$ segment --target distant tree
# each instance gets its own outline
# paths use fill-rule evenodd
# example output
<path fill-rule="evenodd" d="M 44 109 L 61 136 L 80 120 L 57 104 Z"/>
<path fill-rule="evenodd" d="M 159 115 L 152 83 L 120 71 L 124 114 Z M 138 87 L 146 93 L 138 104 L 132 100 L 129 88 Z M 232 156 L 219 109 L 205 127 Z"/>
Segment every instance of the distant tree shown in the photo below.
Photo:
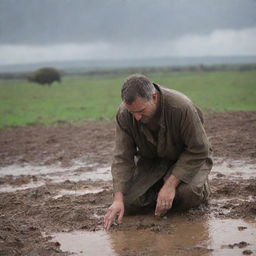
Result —
<path fill-rule="evenodd" d="M 28 75 L 28 81 L 35 82 L 42 85 L 47 85 L 49 86 L 55 81 L 61 82 L 61 77 L 59 71 L 54 68 L 50 67 L 45 67 L 41 68 Z"/>

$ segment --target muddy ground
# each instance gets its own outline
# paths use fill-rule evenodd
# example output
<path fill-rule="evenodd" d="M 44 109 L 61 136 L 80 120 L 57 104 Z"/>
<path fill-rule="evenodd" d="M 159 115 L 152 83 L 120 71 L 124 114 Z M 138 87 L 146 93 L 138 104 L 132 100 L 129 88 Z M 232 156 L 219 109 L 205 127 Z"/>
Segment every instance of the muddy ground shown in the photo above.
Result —
<path fill-rule="evenodd" d="M 66 180 L 60 183 L 56 184 L 50 182 L 38 187 L 12 192 L 0 192 L 0 255 L 68 255 L 68 253 L 60 251 L 60 243 L 51 241 L 50 233 L 62 231 L 83 230 L 92 231 L 102 229 L 102 218 L 112 199 L 111 181 L 97 181 L 89 180 L 74 181 Z M 95 163 L 99 166 L 110 166 L 112 153 L 114 145 L 114 123 L 110 121 L 93 121 L 81 124 L 69 124 L 65 123 L 53 125 L 48 127 L 34 126 L 5 129 L 0 131 L 0 168 L 11 165 L 24 166 L 28 164 L 40 166 L 52 166 L 57 163 L 66 168 L 72 167 L 75 159 L 87 164 L 86 166 L 77 168 L 76 172 L 83 172 L 92 171 Z M 205 126 L 214 150 L 215 161 L 220 162 L 226 159 L 242 160 L 252 165 L 256 165 L 256 112 L 211 113 L 205 114 Z M 179 213 L 171 212 L 169 215 L 181 214 L 187 219 L 193 221 L 200 218 L 204 219 L 209 217 L 246 219 L 255 221 L 256 213 L 256 180 L 252 178 L 244 178 L 230 179 L 219 170 L 211 175 L 212 195 L 208 205 L 185 213 Z M 167 220 L 155 219 L 148 220 L 140 215 L 130 217 L 119 227 L 115 226 L 112 230 L 150 230 L 156 232 L 168 232 L 169 225 Z M 20 186 L 38 180 L 37 175 L 0 176 L 0 186 Z M 103 191 L 93 194 L 75 195 L 71 194 L 56 198 L 56 191 L 61 189 L 72 190 L 84 189 L 90 187 L 102 187 Z M 122 255 L 138 255 L 126 249 Z M 199 248 L 197 255 L 201 255 L 203 249 Z M 147 252 L 141 252 L 139 255 L 147 255 Z"/>

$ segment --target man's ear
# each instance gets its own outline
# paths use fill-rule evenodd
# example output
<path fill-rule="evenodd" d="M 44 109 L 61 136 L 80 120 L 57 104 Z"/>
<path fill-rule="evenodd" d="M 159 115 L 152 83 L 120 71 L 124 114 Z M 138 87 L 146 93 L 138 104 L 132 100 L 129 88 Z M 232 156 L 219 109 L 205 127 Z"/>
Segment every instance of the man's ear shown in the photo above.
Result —
<path fill-rule="evenodd" d="M 155 93 L 152 93 L 152 99 L 155 104 L 157 102 L 157 98 L 158 98 L 157 92 L 153 92 Z"/>

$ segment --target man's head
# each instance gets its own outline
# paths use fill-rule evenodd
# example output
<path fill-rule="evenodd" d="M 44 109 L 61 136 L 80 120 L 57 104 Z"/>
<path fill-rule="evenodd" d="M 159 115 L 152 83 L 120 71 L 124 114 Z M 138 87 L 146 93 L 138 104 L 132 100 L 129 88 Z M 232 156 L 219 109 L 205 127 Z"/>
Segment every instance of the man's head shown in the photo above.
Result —
<path fill-rule="evenodd" d="M 142 75 L 136 74 L 128 77 L 125 81 L 122 88 L 121 93 L 121 97 L 125 105 L 129 112 L 133 115 L 136 120 L 140 121 L 145 124 L 150 122 L 156 113 L 158 100 L 158 95 L 156 90 L 154 86 L 147 77 Z"/>

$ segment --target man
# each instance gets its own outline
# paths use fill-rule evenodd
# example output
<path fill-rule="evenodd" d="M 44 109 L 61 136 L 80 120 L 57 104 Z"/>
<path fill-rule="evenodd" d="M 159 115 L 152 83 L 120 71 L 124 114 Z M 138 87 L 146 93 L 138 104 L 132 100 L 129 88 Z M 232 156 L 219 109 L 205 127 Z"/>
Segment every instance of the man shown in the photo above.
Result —
<path fill-rule="evenodd" d="M 113 178 L 114 201 L 107 211 L 104 220 L 104 227 L 108 230 L 117 216 L 120 225 L 124 215 L 144 208 L 155 207 L 155 216 L 162 216 L 173 207 L 184 210 L 197 206 L 206 201 L 209 194 L 208 175 L 212 167 L 211 150 L 203 125 L 202 113 L 186 96 L 179 92 L 171 90 L 150 82 L 148 78 L 142 75 L 132 75 L 126 79 L 122 88 L 121 95 L 123 101 L 116 115 L 116 136 L 114 157 L 111 170 Z"/>

